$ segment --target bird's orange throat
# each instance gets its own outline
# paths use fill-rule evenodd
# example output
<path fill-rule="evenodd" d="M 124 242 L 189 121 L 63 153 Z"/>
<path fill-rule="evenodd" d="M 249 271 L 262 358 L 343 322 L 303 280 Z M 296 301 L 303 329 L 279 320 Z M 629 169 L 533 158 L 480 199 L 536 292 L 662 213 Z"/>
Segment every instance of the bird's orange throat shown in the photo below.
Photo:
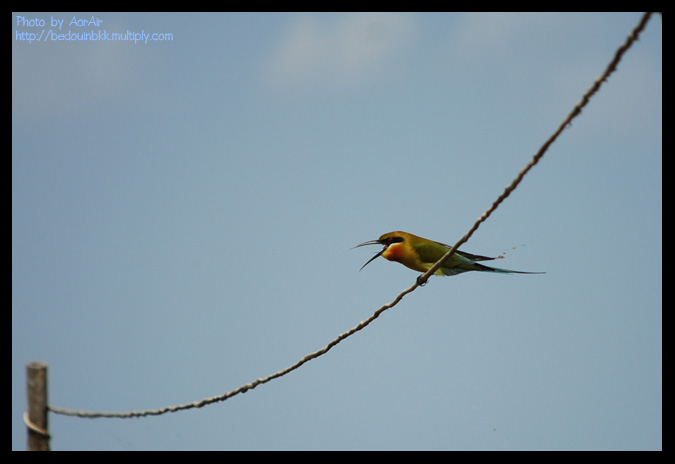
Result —
<path fill-rule="evenodd" d="M 392 261 L 401 262 L 405 251 L 400 243 L 396 243 L 389 246 L 381 255 L 386 259 Z"/>

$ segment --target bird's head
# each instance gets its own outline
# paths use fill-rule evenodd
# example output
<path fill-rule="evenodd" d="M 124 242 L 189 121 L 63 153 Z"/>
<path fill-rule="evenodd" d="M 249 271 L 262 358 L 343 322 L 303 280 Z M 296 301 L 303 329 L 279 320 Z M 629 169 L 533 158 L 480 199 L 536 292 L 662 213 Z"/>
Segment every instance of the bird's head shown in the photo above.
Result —
<path fill-rule="evenodd" d="M 385 254 L 388 250 L 393 251 L 389 249 L 393 245 L 404 242 L 406 233 L 398 231 L 384 234 L 377 239 L 365 242 L 355 246 L 352 249 L 367 245 L 383 245 L 384 247 L 382 250 L 365 263 L 360 270 L 361 270 L 368 264 L 380 256 L 384 256 L 387 260 L 391 258 L 387 255 L 389 254 Z"/>

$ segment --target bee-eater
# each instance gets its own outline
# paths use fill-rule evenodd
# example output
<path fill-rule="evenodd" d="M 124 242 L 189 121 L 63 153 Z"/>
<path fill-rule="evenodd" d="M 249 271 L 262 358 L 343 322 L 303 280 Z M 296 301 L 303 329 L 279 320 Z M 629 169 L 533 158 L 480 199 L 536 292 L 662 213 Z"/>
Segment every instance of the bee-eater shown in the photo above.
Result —
<path fill-rule="evenodd" d="M 384 245 L 383 249 L 363 265 L 361 269 L 381 255 L 387 260 L 398 262 L 411 269 L 421 272 L 426 272 L 443 256 L 450 250 L 451 246 L 442 243 L 429 240 L 412 234 L 400 231 L 396 231 L 384 234 L 377 239 L 359 244 L 353 248 L 369 245 Z M 454 254 L 436 271 L 435 275 L 451 276 L 470 271 L 529 274 L 543 274 L 543 272 L 525 272 L 489 267 L 476 262 L 497 259 L 497 258 L 476 255 L 456 250 Z"/>

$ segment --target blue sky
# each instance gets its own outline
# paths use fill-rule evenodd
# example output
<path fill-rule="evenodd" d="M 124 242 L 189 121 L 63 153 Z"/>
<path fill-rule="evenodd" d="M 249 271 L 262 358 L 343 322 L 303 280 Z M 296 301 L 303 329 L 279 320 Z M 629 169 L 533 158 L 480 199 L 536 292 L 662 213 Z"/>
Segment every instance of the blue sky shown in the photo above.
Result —
<path fill-rule="evenodd" d="M 12 449 L 25 449 L 25 364 L 36 359 L 49 363 L 49 401 L 73 409 L 120 411 L 158 408 L 218 395 L 289 366 L 363 320 L 414 282 L 417 273 L 380 258 L 358 272 L 379 247 L 348 249 L 394 229 L 453 244 L 490 205 L 581 98 L 638 21 L 641 14 L 423 14 L 419 13 L 155 14 L 97 13 L 101 27 L 67 27 L 72 17 L 90 18 L 92 14 L 17 14 L 45 20 L 46 27 L 18 26 L 13 15 L 12 82 Z M 604 87 L 518 188 L 461 249 L 480 255 L 507 254 L 498 266 L 547 274 L 510 276 L 476 273 L 432 279 L 362 331 L 292 373 L 225 402 L 199 409 L 142 419 L 80 419 L 49 414 L 53 450 L 169 450 L 564 449 L 661 449 L 662 439 L 662 20 L 656 15 Z M 63 29 L 172 34 L 172 41 L 18 42 L 16 33 L 48 30 L 52 17 L 65 20 Z"/>

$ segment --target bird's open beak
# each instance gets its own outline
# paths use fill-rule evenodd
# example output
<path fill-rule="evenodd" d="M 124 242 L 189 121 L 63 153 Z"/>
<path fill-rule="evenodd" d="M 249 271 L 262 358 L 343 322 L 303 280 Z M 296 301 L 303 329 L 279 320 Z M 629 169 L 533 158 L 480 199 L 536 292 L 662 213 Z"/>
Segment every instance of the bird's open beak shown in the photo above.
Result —
<path fill-rule="evenodd" d="M 368 241 L 355 246 L 350 249 L 352 249 L 367 245 L 373 245 L 380 244 L 382 243 L 378 240 L 370 240 L 372 241 Z"/>
<path fill-rule="evenodd" d="M 378 240 L 371 240 L 352 247 L 352 249 L 367 245 L 381 245 L 382 243 Z M 387 245 L 382 250 L 364 264 L 360 270 L 361 270 L 368 264 L 383 254 L 383 252 L 387 249 Z"/>

